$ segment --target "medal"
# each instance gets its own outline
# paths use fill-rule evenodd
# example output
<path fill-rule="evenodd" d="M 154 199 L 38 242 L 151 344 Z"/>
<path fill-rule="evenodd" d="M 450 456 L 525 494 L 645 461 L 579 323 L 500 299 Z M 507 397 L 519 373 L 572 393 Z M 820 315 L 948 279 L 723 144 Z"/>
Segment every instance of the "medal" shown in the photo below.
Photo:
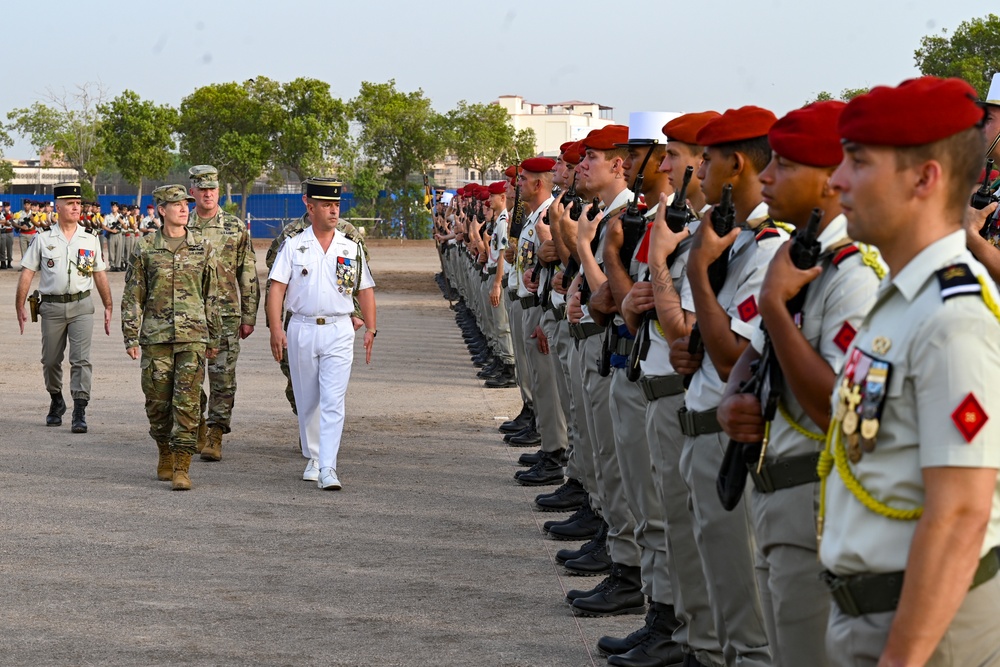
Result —
<path fill-rule="evenodd" d="M 303 268 L 301 272 L 301 275 L 305 276 L 308 275 L 308 269 L 304 268 Z"/>
<path fill-rule="evenodd" d="M 879 429 L 879 421 L 876 419 L 866 419 L 861 422 L 861 436 L 864 440 L 868 440 L 874 442 Z"/>
<path fill-rule="evenodd" d="M 846 413 L 843 419 L 842 428 L 844 434 L 850 436 L 856 433 L 858 426 L 859 418 L 857 412 L 853 410 Z"/>
<path fill-rule="evenodd" d="M 55 264 L 54 260 L 53 259 L 49 259 L 48 261 L 47 259 L 46 266 L 49 268 L 53 268 Z"/>
<path fill-rule="evenodd" d="M 848 457 L 851 463 L 855 464 L 859 463 L 862 457 L 862 453 L 857 434 L 855 433 L 848 438 Z"/>

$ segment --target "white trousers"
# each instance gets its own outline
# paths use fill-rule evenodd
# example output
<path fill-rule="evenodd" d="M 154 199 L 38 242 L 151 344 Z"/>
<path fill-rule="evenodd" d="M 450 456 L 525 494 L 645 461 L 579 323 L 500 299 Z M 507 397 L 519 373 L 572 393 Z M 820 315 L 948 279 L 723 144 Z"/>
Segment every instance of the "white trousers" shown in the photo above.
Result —
<path fill-rule="evenodd" d="M 345 417 L 345 398 L 353 361 L 354 330 L 349 316 L 329 318 L 321 325 L 297 315 L 292 317 L 287 330 L 289 367 L 297 406 L 300 436 L 303 457 L 317 459 L 320 468 L 336 468 Z"/>

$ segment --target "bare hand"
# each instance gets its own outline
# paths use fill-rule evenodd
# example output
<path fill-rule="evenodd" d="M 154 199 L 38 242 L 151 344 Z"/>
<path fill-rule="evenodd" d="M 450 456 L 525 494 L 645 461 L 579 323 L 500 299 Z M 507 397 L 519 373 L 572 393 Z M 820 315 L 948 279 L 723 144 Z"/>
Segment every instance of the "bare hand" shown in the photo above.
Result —
<path fill-rule="evenodd" d="M 552 289 L 557 293 L 565 295 L 568 291 L 566 287 L 563 286 L 563 279 L 565 275 L 563 271 L 556 271 L 553 276 L 552 281 Z"/>
<path fill-rule="evenodd" d="M 106 335 L 110 336 L 110 328 L 113 310 L 113 304 L 105 307 L 104 320 L 104 327 Z"/>
<path fill-rule="evenodd" d="M 239 328 L 239 335 L 240 339 L 245 339 L 253 333 L 254 329 L 254 325 L 249 325 L 241 324 Z"/>
<path fill-rule="evenodd" d="M 500 306 L 502 294 L 502 286 L 498 283 L 494 282 L 491 288 L 490 293 L 490 301 L 491 305 L 495 308 Z"/>
<path fill-rule="evenodd" d="M 537 340 L 537 345 L 539 352 L 545 355 L 549 355 L 549 345 L 546 334 L 540 326 L 537 326 L 529 338 Z"/>
<path fill-rule="evenodd" d="M 567 317 L 569 322 L 573 324 L 578 324 L 584 315 L 580 301 L 580 295 L 579 291 L 576 291 L 567 297 Z"/>
<path fill-rule="evenodd" d="M 285 334 L 280 325 L 271 327 L 270 344 L 272 355 L 276 361 L 280 362 L 282 358 L 284 349 L 287 349 L 287 339 Z"/>
<path fill-rule="evenodd" d="M 796 296 L 805 285 L 814 280 L 822 273 L 822 267 L 816 266 L 804 271 L 798 269 L 792 262 L 790 256 L 790 246 L 793 241 L 787 241 L 781 246 L 772 259 L 768 267 L 760 292 L 761 308 L 768 307 L 783 308 L 787 302 Z"/>
<path fill-rule="evenodd" d="M 658 206 L 650 232 L 648 258 L 650 265 L 662 265 L 666 260 L 676 249 L 680 242 L 691 234 L 687 228 L 676 234 L 666 225 L 667 196 L 661 193 Z"/>
<path fill-rule="evenodd" d="M 651 282 L 635 282 L 623 301 L 622 308 L 624 317 L 625 315 L 627 320 L 629 316 L 637 318 L 646 312 L 655 308 L 655 304 L 653 288 Z"/>
<path fill-rule="evenodd" d="M 703 352 L 692 353 L 688 351 L 689 343 L 689 336 L 685 336 L 675 340 L 670 349 L 670 362 L 676 372 L 682 375 L 693 375 L 701 366 L 704 355 Z"/>
<path fill-rule="evenodd" d="M 596 216 L 592 221 L 588 218 L 587 214 L 594 204 L 588 203 L 583 206 L 583 211 L 577 223 L 578 245 L 583 244 L 588 245 L 594 240 L 601 216 Z"/>
<path fill-rule="evenodd" d="M 140 348 L 136 346 L 126 348 L 126 353 L 131 359 L 135 360 L 139 358 L 140 354 Z"/>
<path fill-rule="evenodd" d="M 694 235 L 689 263 L 692 270 L 703 270 L 710 265 L 732 246 L 741 230 L 737 227 L 724 237 L 719 237 L 715 232 L 711 222 L 711 213 L 714 207 L 708 211 L 704 215 L 698 229 Z"/>
<path fill-rule="evenodd" d="M 25 322 L 27 321 L 27 313 L 23 305 L 16 307 L 17 317 L 21 335 L 23 335 Z"/>
<path fill-rule="evenodd" d="M 595 310 L 605 314 L 612 314 L 618 312 L 618 307 L 610 287 L 610 281 L 604 281 L 592 294 L 589 301 L 589 306 Z"/>
<path fill-rule="evenodd" d="M 603 252 L 605 257 L 616 256 L 619 254 L 624 241 L 623 227 L 621 219 L 622 213 L 610 219 L 605 228 L 604 245 Z"/>
<path fill-rule="evenodd" d="M 504 261 L 509 265 L 513 264 L 515 253 L 515 249 L 514 244 L 510 244 L 505 248 L 504 253 Z"/>
<path fill-rule="evenodd" d="M 524 273 L 523 280 L 526 289 L 530 292 L 537 293 L 539 283 L 537 280 L 533 280 L 535 273 L 535 267 L 527 267 Z"/>
<path fill-rule="evenodd" d="M 364 320 L 362 318 L 356 317 L 352 315 L 351 318 L 352 325 L 355 332 L 361 328 L 364 324 Z"/>
<path fill-rule="evenodd" d="M 218 354 L 218 348 L 207 348 L 205 355 L 207 359 L 211 360 L 216 358 Z"/>
<path fill-rule="evenodd" d="M 364 336 L 364 340 L 363 344 L 366 352 L 366 364 L 371 364 L 371 358 L 373 345 L 375 338 L 375 334 L 370 330 L 366 330 Z"/>
<path fill-rule="evenodd" d="M 964 220 L 964 226 L 967 234 L 980 236 L 980 232 L 986 221 L 998 207 L 998 203 L 994 202 L 981 210 L 974 209 L 971 206 L 967 208 Z"/>
<path fill-rule="evenodd" d="M 765 425 L 759 399 L 752 394 L 736 393 L 725 398 L 721 403 L 717 412 L 718 419 L 723 429 L 729 437 L 738 442 L 751 443 L 763 441 Z"/>
<path fill-rule="evenodd" d="M 538 257 L 544 262 L 548 264 L 557 263 L 560 259 L 554 243 L 551 239 L 543 242 L 539 248 Z"/>

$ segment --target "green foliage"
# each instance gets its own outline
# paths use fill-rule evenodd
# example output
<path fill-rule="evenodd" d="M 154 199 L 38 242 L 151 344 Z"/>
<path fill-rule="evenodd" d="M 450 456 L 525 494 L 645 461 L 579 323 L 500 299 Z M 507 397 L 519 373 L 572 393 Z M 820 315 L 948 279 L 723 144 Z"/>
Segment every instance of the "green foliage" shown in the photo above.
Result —
<path fill-rule="evenodd" d="M 273 91 L 275 98 L 273 102 L 281 111 L 274 116 L 275 121 L 272 131 L 272 138 L 275 148 L 274 167 L 287 169 L 296 175 L 300 181 L 314 175 L 329 174 L 347 153 L 349 141 L 349 123 L 346 105 L 343 101 L 331 95 L 329 83 L 309 78 L 297 78 Z"/>
<path fill-rule="evenodd" d="M 177 111 L 167 106 L 157 106 L 153 102 L 141 100 L 137 94 L 130 90 L 126 90 L 110 102 L 98 108 L 104 119 L 98 132 L 110 157 L 114 162 L 125 180 L 139 187 L 137 204 L 142 194 L 143 179 L 159 179 L 165 177 L 174 161 L 173 147 L 175 142 L 173 138 L 177 122 Z"/>
<path fill-rule="evenodd" d="M 479 171 L 481 180 L 485 181 L 485 172 L 501 165 L 501 159 L 512 152 L 515 141 L 515 132 L 506 111 L 500 105 L 475 103 L 470 104 L 463 100 L 458 103 L 457 107 L 446 114 L 447 128 L 444 137 L 455 156 L 459 166 Z"/>
<path fill-rule="evenodd" d="M 866 87 L 858 88 L 846 88 L 841 91 L 838 97 L 834 97 L 832 94 L 824 90 L 817 94 L 816 98 L 807 101 L 805 105 L 821 101 L 828 101 L 836 99 L 844 101 L 849 101 L 858 96 L 869 92 L 870 88 Z"/>
<path fill-rule="evenodd" d="M 43 165 L 47 166 L 58 160 L 62 160 L 78 171 L 82 180 L 87 180 L 94 189 L 97 176 L 109 161 L 99 134 L 101 122 L 100 108 L 105 93 L 98 84 L 88 83 L 77 87 L 75 93 L 58 95 L 50 91 L 46 96 L 49 103 L 36 102 L 30 107 L 11 110 L 7 115 L 10 129 L 27 138 L 43 158 Z"/>
<path fill-rule="evenodd" d="M 966 80 L 977 90 L 982 99 L 987 94 L 993 74 L 1000 71 L 1000 17 L 991 13 L 985 17 L 963 21 L 949 37 L 947 29 L 942 30 L 940 35 L 929 35 L 922 38 L 920 47 L 914 53 L 915 63 L 922 74 L 943 77 L 957 77 Z"/>
<path fill-rule="evenodd" d="M 218 168 L 221 179 L 239 184 L 242 196 L 241 215 L 245 217 L 250 188 L 254 181 L 263 174 L 275 153 L 271 140 L 271 130 L 277 110 L 269 101 L 269 80 L 264 80 L 259 84 L 251 80 L 241 84 L 235 83 L 211 84 L 197 89 L 181 101 L 178 129 L 181 135 L 181 156 L 194 164 L 210 164 Z"/>
<path fill-rule="evenodd" d="M 15 175 L 12 165 L 3 158 L 3 152 L 2 148 L 11 146 L 13 143 L 10 137 L 2 127 L 0 127 L 0 187 L 6 187 L 13 179 Z"/>

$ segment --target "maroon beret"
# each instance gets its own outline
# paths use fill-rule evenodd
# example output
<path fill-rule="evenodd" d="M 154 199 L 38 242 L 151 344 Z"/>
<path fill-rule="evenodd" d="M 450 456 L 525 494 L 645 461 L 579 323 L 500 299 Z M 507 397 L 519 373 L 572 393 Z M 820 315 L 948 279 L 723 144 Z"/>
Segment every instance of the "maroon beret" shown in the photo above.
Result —
<path fill-rule="evenodd" d="M 477 198 L 481 201 L 485 201 L 489 199 L 490 195 L 489 188 L 484 187 L 477 190 Z"/>
<path fill-rule="evenodd" d="M 896 87 L 879 86 L 849 102 L 839 119 L 839 134 L 845 140 L 864 144 L 902 147 L 925 145 L 948 137 L 982 122 L 984 111 L 978 104 L 976 91 L 966 82 L 957 78 L 942 79 L 937 77 L 926 76 L 905 81 Z"/>
<path fill-rule="evenodd" d="M 585 149 L 590 149 L 604 151 L 609 151 L 621 147 L 616 144 L 624 144 L 628 142 L 628 127 L 624 125 L 609 125 L 591 132 L 582 142 Z"/>
<path fill-rule="evenodd" d="M 663 126 L 662 132 L 669 140 L 678 141 L 692 145 L 699 145 L 697 139 L 698 132 L 709 122 L 721 116 L 717 111 L 706 111 L 695 113 L 688 113 L 673 119 Z"/>
<path fill-rule="evenodd" d="M 580 163 L 584 154 L 584 150 L 582 142 L 572 142 L 566 148 L 562 150 L 562 158 L 565 163 L 575 166 Z"/>
<path fill-rule="evenodd" d="M 507 181 L 501 180 L 502 181 L 497 181 L 490 184 L 487 189 L 489 194 L 501 194 L 505 193 L 506 189 Z"/>
<path fill-rule="evenodd" d="M 801 164 L 816 167 L 830 167 L 838 165 L 843 160 L 843 151 L 838 130 L 838 121 L 846 103 L 839 101 L 832 100 L 816 102 L 800 109 L 793 110 L 774 123 L 768 134 L 769 143 L 774 152 L 785 158 Z"/>
<path fill-rule="evenodd" d="M 514 178 L 517 174 L 517 170 L 520 168 L 516 165 L 512 165 L 507 167 L 504 173 L 507 178 Z"/>
<path fill-rule="evenodd" d="M 745 106 L 738 109 L 730 109 L 717 118 L 708 122 L 697 134 L 696 141 L 698 145 L 710 146 L 747 140 L 767 135 L 771 127 L 777 119 L 771 111 L 755 106 Z"/>
<path fill-rule="evenodd" d="M 536 173 L 543 173 L 551 171 L 555 165 L 555 160 L 548 157 L 533 157 L 523 161 L 520 166 L 524 171 Z"/>

